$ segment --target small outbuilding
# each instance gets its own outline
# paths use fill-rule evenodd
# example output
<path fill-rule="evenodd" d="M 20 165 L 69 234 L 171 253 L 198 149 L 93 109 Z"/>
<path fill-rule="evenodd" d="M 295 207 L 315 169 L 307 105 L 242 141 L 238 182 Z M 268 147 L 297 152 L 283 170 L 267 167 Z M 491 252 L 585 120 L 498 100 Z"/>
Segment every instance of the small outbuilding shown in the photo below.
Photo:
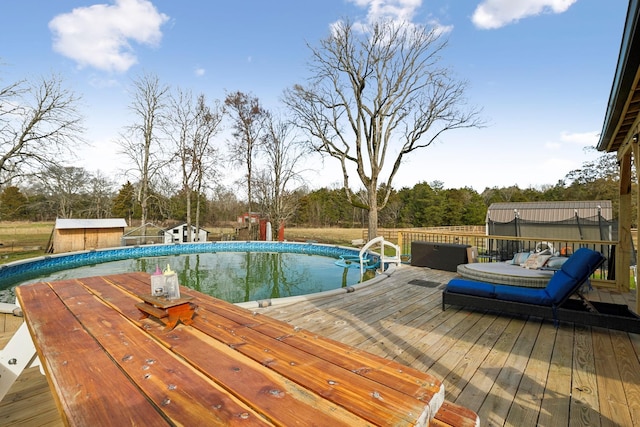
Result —
<path fill-rule="evenodd" d="M 566 239 L 570 241 L 588 240 L 617 241 L 617 222 L 613 217 L 613 208 L 610 200 L 601 200 L 597 201 L 564 201 L 493 203 L 488 209 L 486 219 L 486 236 L 512 236 L 520 238 L 532 238 L 532 242 L 526 243 L 521 240 L 500 239 L 492 240 L 488 243 L 491 252 L 497 253 L 500 259 L 505 260 L 512 259 L 515 253 L 530 250 L 530 244 L 536 244 L 534 240 L 545 239 Z"/>
<path fill-rule="evenodd" d="M 52 252 L 57 253 L 115 247 L 119 247 L 127 224 L 124 218 L 94 219 L 63 219 L 57 218 L 55 224 L 52 239 Z"/>
<path fill-rule="evenodd" d="M 613 218 L 613 208 L 610 200 L 599 200 L 597 201 L 559 201 L 494 203 L 489 206 L 486 217 L 487 235 L 496 235 L 526 237 L 545 237 L 564 238 L 574 240 L 615 240 L 617 236 L 617 225 Z"/>
<path fill-rule="evenodd" d="M 164 231 L 164 243 L 168 244 L 171 243 L 186 243 L 192 241 L 197 242 L 197 241 L 206 242 L 208 239 L 209 231 L 202 228 L 198 230 L 195 226 L 191 225 L 191 234 L 193 238 L 192 240 L 189 239 L 189 234 L 188 227 L 186 223 L 174 227 Z"/>

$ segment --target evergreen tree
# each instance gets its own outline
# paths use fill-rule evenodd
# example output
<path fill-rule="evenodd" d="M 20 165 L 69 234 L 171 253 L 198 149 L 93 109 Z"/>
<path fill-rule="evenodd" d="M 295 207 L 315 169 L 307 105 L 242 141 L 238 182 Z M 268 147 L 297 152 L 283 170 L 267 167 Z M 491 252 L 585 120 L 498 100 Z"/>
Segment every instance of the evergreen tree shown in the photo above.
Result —
<path fill-rule="evenodd" d="M 18 220 L 25 219 L 27 214 L 27 208 L 28 200 L 26 196 L 22 193 L 18 187 L 10 186 L 4 189 L 0 195 L 0 220 Z"/>
<path fill-rule="evenodd" d="M 119 217 L 127 218 L 128 225 L 132 223 L 132 219 L 139 219 L 141 214 L 140 208 L 136 201 L 136 193 L 135 188 L 128 180 L 121 188 L 113 201 L 113 206 L 112 211 L 114 216 Z"/>

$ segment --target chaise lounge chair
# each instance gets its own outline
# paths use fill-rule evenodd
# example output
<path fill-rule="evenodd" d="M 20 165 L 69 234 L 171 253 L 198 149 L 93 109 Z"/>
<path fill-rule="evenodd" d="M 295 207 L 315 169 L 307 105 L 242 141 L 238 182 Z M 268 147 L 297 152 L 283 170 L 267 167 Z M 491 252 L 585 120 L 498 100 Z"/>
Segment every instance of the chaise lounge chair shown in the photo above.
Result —
<path fill-rule="evenodd" d="M 545 288 L 533 288 L 505 285 L 501 285 L 456 278 L 450 281 L 443 292 L 442 307 L 444 311 L 447 304 L 483 309 L 505 313 L 533 316 L 553 320 L 557 327 L 559 321 L 566 321 L 632 332 L 640 334 L 640 317 L 629 310 L 626 305 L 587 301 L 580 289 L 587 283 L 590 277 L 604 262 L 604 257 L 599 252 L 580 247 L 551 278 Z M 570 298 L 575 294 L 579 299 Z"/>

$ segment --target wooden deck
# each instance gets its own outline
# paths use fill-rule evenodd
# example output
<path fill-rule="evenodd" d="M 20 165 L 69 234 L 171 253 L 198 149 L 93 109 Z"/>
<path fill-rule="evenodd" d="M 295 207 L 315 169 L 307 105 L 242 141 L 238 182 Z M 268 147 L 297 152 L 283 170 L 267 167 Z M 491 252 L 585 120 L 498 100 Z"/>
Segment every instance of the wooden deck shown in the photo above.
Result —
<path fill-rule="evenodd" d="M 455 274 L 403 265 L 388 278 L 376 284 L 337 296 L 254 310 L 314 332 L 430 373 L 443 380 L 447 400 L 478 412 L 483 426 L 513 425 L 518 426 L 640 426 L 640 335 L 565 323 L 556 329 L 552 323 L 533 318 L 504 316 L 452 307 L 443 312 L 441 308 L 441 288 Z M 61 425 L 46 380 L 32 369 L 24 374 L 0 404 L 0 425 Z M 635 295 L 623 295 L 606 292 L 593 292 L 588 296 L 595 300 L 623 303 L 635 307 Z M 17 321 L 0 320 L 0 325 L 11 331 Z"/>
<path fill-rule="evenodd" d="M 0 403 L 0 426 L 64 426 L 46 379 L 40 372 L 38 367 L 26 369 Z M 22 323 L 24 319 L 12 315 L 0 314 L 0 348 L 4 348 L 9 339 Z"/>

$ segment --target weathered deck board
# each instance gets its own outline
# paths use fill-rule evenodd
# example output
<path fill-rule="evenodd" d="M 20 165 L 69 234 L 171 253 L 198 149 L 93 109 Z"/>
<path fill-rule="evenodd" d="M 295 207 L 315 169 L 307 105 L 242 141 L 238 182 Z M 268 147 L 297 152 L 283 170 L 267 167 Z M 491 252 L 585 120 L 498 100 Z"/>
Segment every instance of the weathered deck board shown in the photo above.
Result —
<path fill-rule="evenodd" d="M 508 425 L 529 426 L 535 426 L 540 410 L 542 398 L 545 388 L 546 381 L 548 377 L 551 357 L 557 331 L 552 324 L 546 322 L 542 324 L 528 361 L 522 378 L 517 389 L 514 401 L 511 407 L 506 421 Z"/>
<path fill-rule="evenodd" d="M 571 391 L 571 363 L 573 352 L 573 328 L 566 327 L 558 328 L 549 368 L 549 373 L 544 392 L 538 423 L 544 425 L 551 425 L 556 423 L 559 425 L 567 425 L 569 421 L 569 407 Z"/>
<path fill-rule="evenodd" d="M 273 306 L 258 311 L 385 357 L 394 359 L 442 378 L 445 385 L 447 399 L 477 412 L 484 425 L 638 425 L 637 410 L 637 381 L 635 376 L 640 374 L 640 338 L 634 334 L 564 323 L 556 329 L 552 323 L 535 318 L 504 316 L 452 307 L 441 310 L 441 288 L 409 285 L 410 281 L 416 279 L 446 283 L 454 274 L 412 267 L 403 267 L 384 282 L 329 301 L 321 300 L 302 302 L 283 307 Z M 587 296 L 597 301 L 625 302 L 632 308 L 636 296 L 596 290 Z M 617 411 L 600 413 L 600 406 L 606 403 Z M 609 341 L 609 345 L 593 346 L 596 340 Z M 624 395 L 627 407 L 618 404 Z M 398 295 L 402 295 L 403 303 L 397 303 Z M 624 362 L 617 360 L 624 354 Z"/>
<path fill-rule="evenodd" d="M 593 336 L 594 353 L 601 356 L 596 358 L 595 363 L 597 378 L 601 420 L 603 426 L 628 425 L 633 425 L 628 409 L 621 376 L 616 361 L 617 356 L 613 351 L 613 347 L 611 343 L 611 334 L 603 333 L 598 333 L 598 328 L 593 328 L 592 332 Z"/>
<path fill-rule="evenodd" d="M 576 325 L 574 329 L 574 350 L 572 372 L 572 397 L 570 405 L 571 422 L 570 426 L 600 426 L 599 406 L 598 397 L 598 387 L 595 368 L 595 356 L 592 337 L 590 328 L 580 325 Z"/>
<path fill-rule="evenodd" d="M 407 284 L 416 279 L 445 283 L 455 274 L 421 268 L 404 266 L 384 281 L 349 294 L 253 310 L 285 321 L 313 332 L 428 372 L 444 381 L 446 399 L 477 412 L 483 426 L 515 425 L 626 426 L 640 425 L 640 335 L 564 323 L 556 330 L 551 323 L 534 318 L 504 316 L 452 307 L 441 310 L 440 288 Z M 11 402 L 0 402 L 0 425 L 61 425 L 44 377 L 32 370 L 29 374 L 23 374 L 10 392 Z M 620 294 L 609 291 L 598 291 L 587 294 L 591 300 L 625 302 L 631 307 L 635 307 L 635 294 Z M 20 402 L 38 395 L 38 388 L 48 400 Z M 46 423 L 19 417 L 54 417 Z M 29 415 L 20 408 L 30 408 Z"/>

